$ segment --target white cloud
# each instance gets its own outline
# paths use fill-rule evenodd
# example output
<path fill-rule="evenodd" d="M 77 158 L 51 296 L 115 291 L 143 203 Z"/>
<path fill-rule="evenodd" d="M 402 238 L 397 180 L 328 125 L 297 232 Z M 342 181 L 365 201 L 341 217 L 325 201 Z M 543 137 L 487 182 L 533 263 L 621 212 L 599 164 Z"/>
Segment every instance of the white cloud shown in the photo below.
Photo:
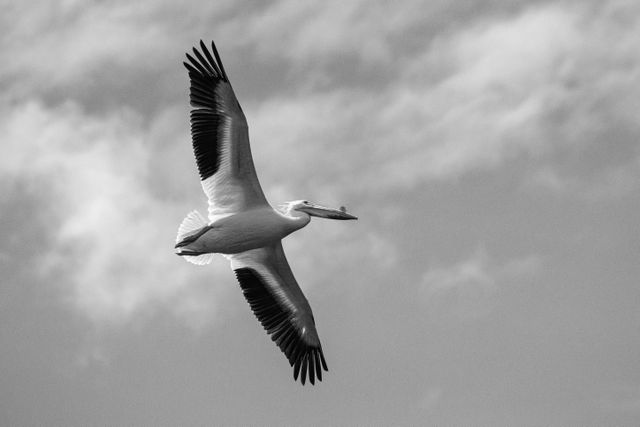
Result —
<path fill-rule="evenodd" d="M 346 3 L 332 0 L 319 3 L 300 2 L 293 0 L 287 0 L 274 3 L 243 21 L 229 23 L 230 28 L 225 32 L 237 34 L 237 38 L 231 42 L 255 45 L 258 53 L 265 57 L 283 57 L 290 60 L 294 66 L 312 63 L 317 66 L 341 56 L 355 57 L 367 63 L 390 63 L 393 52 L 392 37 L 402 35 L 404 31 L 422 20 L 422 14 L 415 13 L 416 8 L 424 5 L 419 1 L 405 1 L 401 8 L 394 4 L 373 3 L 361 0 Z"/>
<path fill-rule="evenodd" d="M 93 117 L 84 113 L 80 107 L 70 102 L 52 110 L 32 101 L 6 111 L 1 131 L 7 137 L 8 155 L 0 159 L 0 172 L 4 179 L 25 181 L 33 191 L 30 197 L 39 197 L 48 219 L 47 227 L 53 234 L 53 245 L 39 264 L 43 279 L 53 276 L 69 278 L 66 284 L 55 281 L 70 297 L 70 302 L 93 320 L 117 323 L 129 321 L 162 305 L 194 325 L 212 316 L 218 308 L 215 298 L 235 288 L 223 282 L 235 283 L 226 263 L 200 270 L 192 268 L 173 254 L 172 245 L 178 223 L 189 207 L 170 202 L 170 193 L 156 198 L 147 187 L 149 167 L 154 159 L 154 147 L 145 141 L 144 129 L 138 116 L 130 110 L 117 111 L 107 116 Z M 171 171 L 169 162 L 165 170 Z"/>
<path fill-rule="evenodd" d="M 184 50 L 204 35 L 198 32 L 191 21 L 226 10 L 231 2 L 205 2 L 193 1 L 188 4 L 142 0 L 134 4 L 126 2 L 41 1 L 37 0 L 28 4 L 16 2 L 4 7 L 2 19 L 3 34 L 0 61 L 4 64 L 0 71 L 0 79 L 13 81 L 9 89 L 15 98 L 23 99 L 26 93 L 41 95 L 56 88 L 76 90 L 80 87 L 87 91 L 95 91 L 96 87 L 130 88 L 132 78 L 144 79 L 145 72 L 148 80 L 173 71 L 167 64 L 167 58 L 175 58 L 175 71 L 179 69 Z M 99 96 L 109 96 L 103 89 Z"/>
<path fill-rule="evenodd" d="M 422 171 L 414 179 L 455 177 L 471 170 L 496 168 L 508 160 L 527 155 L 544 164 L 551 152 L 563 149 L 578 153 L 593 125 L 586 106 L 574 103 L 591 95 L 591 84 L 600 85 L 621 71 L 627 65 L 600 40 L 610 37 L 605 33 L 613 23 L 604 18 L 604 23 L 589 14 L 589 10 L 576 7 L 549 5 L 525 10 L 521 14 L 483 23 L 451 36 L 439 38 L 408 67 L 396 90 L 403 95 L 388 103 L 383 117 L 389 129 L 393 129 L 392 122 L 404 131 L 399 137 L 387 139 L 402 141 L 414 155 L 405 159 L 403 165 L 407 170 Z M 560 134 L 553 111 L 564 109 L 571 124 L 574 136 Z M 441 70 L 437 84 L 431 84 L 429 70 Z M 600 74 L 582 74 L 585 69 L 600 69 Z M 624 79 L 623 83 L 628 89 L 637 90 Z M 576 81 L 590 80 L 588 87 Z M 607 114 L 608 108 L 595 114 Z"/>
<path fill-rule="evenodd" d="M 541 259 L 534 255 L 514 258 L 502 264 L 497 264 L 492 260 L 484 249 L 480 248 L 469 258 L 448 266 L 441 267 L 437 266 L 432 267 L 423 274 L 421 285 L 421 292 L 431 311 L 437 315 L 452 315 L 461 320 L 471 320 L 484 317 L 493 311 L 501 287 L 513 283 L 519 283 L 534 276 L 540 267 Z"/>
<path fill-rule="evenodd" d="M 321 92 L 305 89 L 297 93 L 268 100 L 249 113 L 253 133 L 276 145 L 274 152 L 289 152 L 315 159 L 322 153 L 323 165 L 337 176 L 353 175 L 363 190 L 373 185 L 382 190 L 412 187 L 432 179 L 454 179 L 471 171 L 498 169 L 511 160 L 530 158 L 533 170 L 565 168 L 563 175 L 583 179 L 583 173 L 571 165 L 603 143 L 598 136 L 606 138 L 622 129 L 615 148 L 630 151 L 635 166 L 638 128 L 630 111 L 638 111 L 640 92 L 634 82 L 640 71 L 640 54 L 629 48 L 640 35 L 640 25 L 633 19 L 618 23 L 616 13 L 623 13 L 625 9 L 613 6 L 598 14 L 587 5 L 545 5 L 531 7 L 517 14 L 488 19 L 457 32 L 450 32 L 423 43 L 423 49 L 411 57 L 403 57 L 393 70 L 395 79 L 370 90 L 337 88 Z M 604 165 L 595 163 L 596 180 L 608 179 L 599 175 Z M 629 169 L 623 158 L 618 166 Z M 570 160 L 568 164 L 558 163 L 563 158 Z M 315 189 L 324 183 L 312 182 Z"/>

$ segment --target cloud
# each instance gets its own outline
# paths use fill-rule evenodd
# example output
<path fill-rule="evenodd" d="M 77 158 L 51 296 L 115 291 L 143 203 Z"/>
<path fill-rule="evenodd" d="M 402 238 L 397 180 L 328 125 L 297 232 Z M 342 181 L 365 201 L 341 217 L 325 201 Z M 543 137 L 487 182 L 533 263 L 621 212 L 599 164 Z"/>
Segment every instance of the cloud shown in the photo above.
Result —
<path fill-rule="evenodd" d="M 502 166 L 506 161 L 526 156 L 543 165 L 562 152 L 572 158 L 581 154 L 593 140 L 590 136 L 597 125 L 605 125 L 610 113 L 633 101 L 627 96 L 615 97 L 608 91 L 638 91 L 628 78 L 637 72 L 636 64 L 640 56 L 628 51 L 628 43 L 640 33 L 635 23 L 621 32 L 612 16 L 596 16 L 589 8 L 555 5 L 529 8 L 517 15 L 483 22 L 451 36 L 437 39 L 421 58 L 408 66 L 402 82 L 409 81 L 412 88 L 402 88 L 403 97 L 387 104 L 387 128 L 404 128 L 406 134 L 389 140 L 403 141 L 415 155 L 404 158 L 404 170 L 421 170 L 424 178 L 450 178 L 473 170 L 492 169 Z M 429 85 L 425 72 L 440 68 L 441 80 L 433 85 Z M 625 112 L 624 124 L 628 127 L 637 128 Z M 628 70 L 630 59 L 634 68 Z M 623 43 L 614 43 L 620 37 Z"/>
<path fill-rule="evenodd" d="M 33 76 L 32 84 L 39 80 L 42 86 L 67 84 L 84 78 L 88 72 L 94 71 L 107 62 L 119 62 L 120 65 L 132 67 L 145 62 L 140 60 L 143 52 L 153 55 L 160 52 L 153 45 L 169 42 L 169 38 L 160 31 L 161 26 L 153 23 L 149 9 L 122 3 L 96 3 L 89 7 L 82 2 L 67 1 L 62 3 L 39 2 L 38 6 L 14 4 L 10 15 L 13 20 L 8 26 L 3 53 L 3 61 L 7 66 L 2 68 L 5 75 Z M 144 26 L 147 31 L 140 31 L 140 26 Z M 47 29 L 45 37 L 42 29 Z"/>
<path fill-rule="evenodd" d="M 640 71 L 640 55 L 629 48 L 640 34 L 637 19 L 618 20 L 628 6 L 617 4 L 596 11 L 589 5 L 548 4 L 524 9 L 516 13 L 486 18 L 458 31 L 443 33 L 423 42 L 419 48 L 388 70 L 381 66 L 388 77 L 383 80 L 370 79 L 377 86 L 369 88 L 364 82 L 350 86 L 308 87 L 304 85 L 296 92 L 287 91 L 248 109 L 253 132 L 276 144 L 277 152 L 298 152 L 301 143 L 308 147 L 304 154 L 316 160 L 318 152 L 325 153 L 327 167 L 340 177 L 351 171 L 358 176 L 361 192 L 373 186 L 382 191 L 411 188 L 431 180 L 451 180 L 475 171 L 492 171 L 506 166 L 509 162 L 521 160 L 528 164 L 523 170 L 525 182 L 544 170 L 563 171 L 555 176 L 598 183 L 628 175 L 626 187 L 633 187 L 634 173 L 616 173 L 617 168 L 636 170 L 638 124 L 629 112 L 637 110 L 638 88 L 633 82 Z M 630 156 L 616 158 L 602 139 L 606 139 Z M 587 156 L 590 168 L 581 168 L 579 162 Z M 603 155 L 611 164 L 598 164 Z M 355 67 L 354 74 L 367 78 Z M 612 120 L 611 112 L 621 113 Z M 293 165 L 295 173 L 304 172 Z M 346 156 L 350 162 L 339 161 Z"/>
<path fill-rule="evenodd" d="M 196 325 L 217 312 L 215 298 L 225 293 L 226 287 L 214 286 L 228 271 L 228 266 L 209 269 L 205 274 L 185 267 L 185 263 L 172 254 L 172 241 L 182 213 L 171 200 L 171 194 L 155 196 L 146 185 L 154 151 L 144 138 L 145 131 L 139 116 L 131 110 L 114 111 L 108 116 L 93 117 L 71 102 L 52 110 L 36 102 L 29 102 L 4 111 L 6 119 L 2 124 L 2 133 L 7 136 L 8 154 L 0 162 L 0 173 L 6 182 L 26 182 L 31 190 L 24 197 L 37 197 L 46 216 L 52 243 L 38 263 L 43 278 L 61 277 L 56 283 L 69 298 L 69 302 L 97 322 L 120 323 L 132 320 L 142 313 L 164 306 L 178 316 Z"/>
<path fill-rule="evenodd" d="M 243 25 L 242 31 L 234 31 L 245 44 L 255 44 L 258 53 L 264 57 L 284 57 L 299 69 L 302 64 L 316 67 L 326 65 L 340 58 L 355 58 L 369 65 L 380 63 L 392 63 L 394 38 L 404 36 L 413 27 L 419 25 L 423 19 L 423 15 L 415 13 L 415 9 L 425 5 L 419 1 L 405 1 L 401 8 L 391 4 L 374 4 L 361 0 L 345 3 L 334 1 L 319 3 L 304 3 L 288 0 L 277 2 L 250 17 L 246 22 L 236 22 L 236 26 Z"/>
<path fill-rule="evenodd" d="M 145 0 L 135 4 L 123 2 L 86 2 L 70 0 L 55 3 L 37 0 L 29 4 L 14 3 L 3 8 L 0 59 L 4 65 L 0 70 L 0 84 L 3 100 L 19 102 L 32 97 L 50 104 L 63 103 L 70 99 L 80 103 L 87 109 L 105 111 L 127 105 L 144 114 L 155 113 L 160 105 L 178 93 L 183 95 L 183 88 L 172 83 L 173 79 L 182 72 L 183 52 L 207 34 L 193 26 L 193 21 L 225 13 L 231 2 L 202 2 L 194 1 L 178 4 Z"/>
<path fill-rule="evenodd" d="M 534 276 L 541 266 L 541 259 L 535 255 L 513 258 L 501 264 L 497 264 L 492 260 L 484 249 L 479 248 L 471 257 L 448 266 L 440 267 L 436 266 L 432 267 L 423 274 L 421 285 L 421 292 L 431 311 L 437 314 L 447 316 L 452 315 L 459 320 L 471 320 L 484 317 L 491 313 L 495 307 L 501 287 L 511 283 L 519 283 Z"/>

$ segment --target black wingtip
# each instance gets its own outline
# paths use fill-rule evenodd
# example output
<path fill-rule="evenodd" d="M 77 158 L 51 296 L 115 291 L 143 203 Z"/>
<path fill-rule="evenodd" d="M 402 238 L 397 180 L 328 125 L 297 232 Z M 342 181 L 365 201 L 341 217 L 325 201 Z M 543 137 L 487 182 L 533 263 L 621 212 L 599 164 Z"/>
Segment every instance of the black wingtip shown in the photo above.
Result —
<path fill-rule="evenodd" d="M 218 63 L 220 68 L 223 79 L 228 82 L 229 81 L 225 70 L 219 54 L 216 47 L 214 42 L 212 40 L 211 44 L 213 52 Z"/>
<path fill-rule="evenodd" d="M 301 381 L 302 385 L 304 385 L 306 380 L 307 375 L 308 357 L 308 353 L 303 357 L 302 361 L 301 376 Z"/>
<path fill-rule="evenodd" d="M 312 385 L 315 385 L 315 350 L 313 350 L 310 354 L 309 356 L 311 360 L 310 359 L 308 363 L 309 369 L 309 379 Z"/>
<path fill-rule="evenodd" d="M 190 64 L 184 61 L 183 60 L 183 64 L 187 70 L 188 70 L 189 74 L 198 74 L 198 71 Z"/>
<path fill-rule="evenodd" d="M 297 359 L 294 365 L 294 371 L 293 373 L 294 381 L 297 381 L 300 371 L 301 363 L 301 359 Z"/>
<path fill-rule="evenodd" d="M 212 56 L 210 51 L 202 39 L 199 42 L 199 46 L 192 47 L 192 52 L 194 56 L 187 52 L 186 55 L 188 62 L 183 62 L 184 65 L 190 73 L 198 74 L 204 76 L 209 76 L 224 81 L 229 82 L 227 75 L 216 47 L 212 40 L 211 44 L 214 56 Z"/>
<path fill-rule="evenodd" d="M 320 353 L 319 351 L 322 366 L 325 371 L 328 371 L 328 369 L 326 361 L 323 353 L 321 349 L 320 348 Z"/>
<path fill-rule="evenodd" d="M 321 348 L 298 348 L 296 352 L 290 360 L 290 363 L 293 368 L 293 377 L 296 382 L 299 378 L 302 385 L 305 385 L 307 381 L 314 385 L 316 384 L 316 380 L 322 383 L 322 371 L 328 371 L 326 362 Z"/>
<path fill-rule="evenodd" d="M 206 57 L 208 62 L 212 65 L 215 70 L 217 74 L 221 79 L 227 81 L 228 83 L 228 77 L 227 79 L 226 74 L 222 73 L 220 67 L 222 67 L 222 63 L 219 61 L 214 60 L 214 59 L 206 46 L 202 40 L 200 40 L 200 47 L 202 51 Z"/>
<path fill-rule="evenodd" d="M 292 322 L 286 307 L 282 306 L 270 291 L 264 284 L 260 275 L 254 270 L 250 268 L 235 269 L 235 273 L 244 295 L 254 313 L 271 338 L 285 355 L 293 369 L 294 382 L 300 380 L 301 384 L 305 385 L 307 381 L 314 385 L 322 380 L 322 369 L 327 370 L 326 364 L 321 347 L 318 342 L 308 342 Z"/>

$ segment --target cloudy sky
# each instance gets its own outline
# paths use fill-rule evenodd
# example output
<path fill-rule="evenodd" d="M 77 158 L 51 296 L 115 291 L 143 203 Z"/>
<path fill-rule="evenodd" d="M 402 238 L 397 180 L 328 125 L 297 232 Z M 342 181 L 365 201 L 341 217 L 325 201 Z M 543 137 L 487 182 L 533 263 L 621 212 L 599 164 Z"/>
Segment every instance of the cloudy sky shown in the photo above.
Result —
<path fill-rule="evenodd" d="M 121 1 L 5 1 L 0 2 L 0 278 L 0 419 L 3 425 L 466 425 L 489 426 L 637 425 L 640 421 L 640 221 L 640 6 L 634 1 L 453 1 L 349 2 Z M 177 226 L 189 210 L 206 208 L 190 146 L 186 73 L 181 63 L 185 52 L 201 39 L 215 40 L 249 122 L 254 160 L 265 192 L 272 204 L 302 198 L 347 208 L 361 219 L 357 222 L 316 221 L 283 242 L 289 261 L 312 306 L 330 370 L 320 385 L 303 387 L 293 381 L 290 366 L 251 314 L 225 258 L 203 268 L 189 264 L 172 254 Z"/>

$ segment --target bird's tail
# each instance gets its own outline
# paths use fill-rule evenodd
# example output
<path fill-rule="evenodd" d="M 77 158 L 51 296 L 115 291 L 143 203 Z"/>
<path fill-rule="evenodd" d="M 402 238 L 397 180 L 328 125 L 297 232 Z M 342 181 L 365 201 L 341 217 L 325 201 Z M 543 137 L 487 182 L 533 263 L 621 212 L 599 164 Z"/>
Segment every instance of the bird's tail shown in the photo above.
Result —
<path fill-rule="evenodd" d="M 194 210 L 187 215 L 179 226 L 176 241 L 177 254 L 181 256 L 187 261 L 197 265 L 206 265 L 212 261 L 214 254 L 210 253 L 199 254 L 188 250 L 189 249 L 183 247 L 196 240 L 199 236 L 202 229 L 208 225 L 206 220 L 198 211 Z"/>

